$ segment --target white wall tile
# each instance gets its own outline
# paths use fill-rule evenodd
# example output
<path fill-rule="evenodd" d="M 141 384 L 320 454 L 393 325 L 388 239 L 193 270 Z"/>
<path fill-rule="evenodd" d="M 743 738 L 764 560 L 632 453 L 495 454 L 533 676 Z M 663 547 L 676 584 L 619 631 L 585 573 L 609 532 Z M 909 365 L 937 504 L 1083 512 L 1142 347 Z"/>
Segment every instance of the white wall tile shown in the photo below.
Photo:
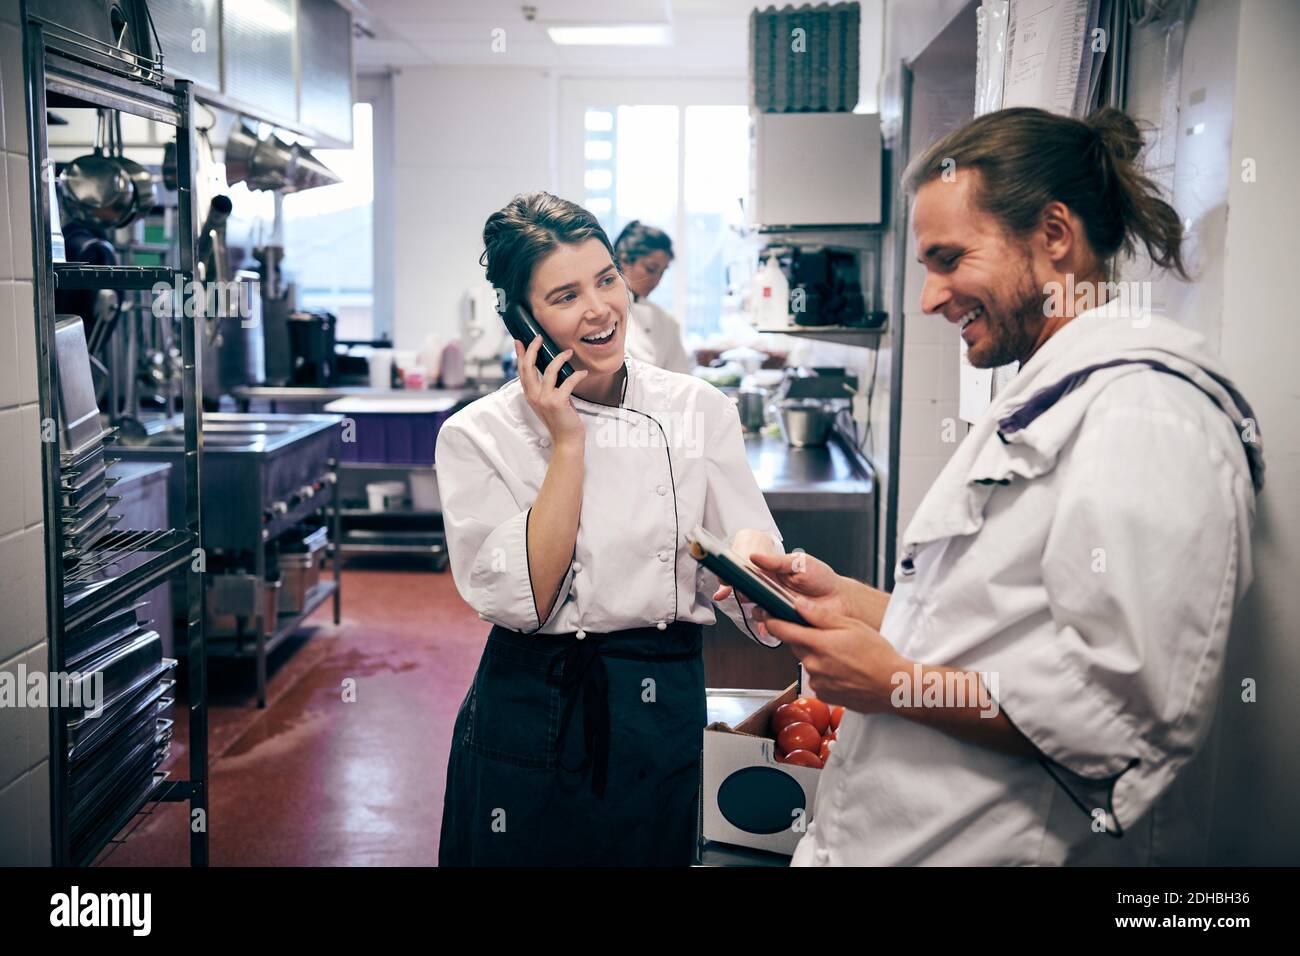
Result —
<path fill-rule="evenodd" d="M 5 149 L 23 155 L 27 153 L 27 135 L 22 33 L 16 25 L 0 22 L 0 84 L 3 88 L 3 115 L 0 120 L 5 126 Z"/>
<path fill-rule="evenodd" d="M 938 367 L 938 381 L 939 387 L 937 397 L 941 400 L 957 402 L 959 398 L 960 384 L 960 367 L 961 361 L 959 345 L 939 344 L 938 349 L 939 354 Z"/>
<path fill-rule="evenodd" d="M 36 765 L 27 776 L 28 781 L 30 861 L 32 866 L 51 866 L 50 786 L 49 782 L 50 768 L 47 760 Z"/>
<path fill-rule="evenodd" d="M 33 642 L 26 633 L 25 620 L 27 603 L 22 591 L 23 584 L 20 575 L 24 558 L 24 541 L 21 533 L 13 533 L 0 538 L 0 586 L 0 660 L 8 660 L 25 651 Z"/>
<path fill-rule="evenodd" d="M 905 348 L 909 348 L 913 345 L 922 343 L 935 344 L 941 341 L 941 335 L 945 321 L 941 315 L 928 315 L 919 311 L 908 311 L 905 316 Z"/>
<path fill-rule="evenodd" d="M 27 755 L 28 751 L 26 739 L 28 732 L 28 724 L 26 708 L 15 706 L 0 706 L 0 787 L 7 786 L 18 778 L 28 767 Z M 22 692 L 17 685 L 19 664 L 25 659 L 25 655 L 19 655 L 0 662 L 0 672 L 7 672 L 10 676 L 5 678 L 6 682 L 13 681 L 16 691 Z"/>
<path fill-rule="evenodd" d="M 34 403 L 20 407 L 21 431 L 20 442 L 23 476 L 24 524 L 29 527 L 43 522 L 43 515 L 42 446 L 39 429 L 39 408 Z"/>
<path fill-rule="evenodd" d="M 7 572 L 21 579 L 25 598 L 24 623 L 28 637 L 26 646 L 30 647 L 47 638 L 46 596 L 45 591 L 45 543 L 44 522 L 26 530 L 22 535 L 21 569 Z"/>
<path fill-rule="evenodd" d="M 16 408 L 0 409 L 0 535 L 6 535 L 22 530 L 26 524 L 24 517 L 24 473 L 21 412 Z M 8 568 L 0 568 L 0 573 L 8 573 Z"/>
<path fill-rule="evenodd" d="M 12 280 L 15 275 L 13 259 L 8 198 L 8 155 L 0 151 L 0 281 Z"/>
<path fill-rule="evenodd" d="M 15 355 L 17 367 L 18 401 L 22 404 L 35 403 L 39 400 L 37 380 L 36 335 L 33 298 L 34 289 L 31 281 L 20 281 L 12 284 L 11 288 L 16 336 L 16 350 Z"/>
<path fill-rule="evenodd" d="M 30 862 L 29 845 L 29 788 L 27 779 L 21 777 L 0 790 L 0 832 L 0 866 L 27 866 Z"/>
<path fill-rule="evenodd" d="M 14 283 L 0 279 L 0 409 L 19 405 L 19 384 L 17 374 L 17 340 L 15 308 L 13 301 L 13 293 Z"/>
<path fill-rule="evenodd" d="M 903 399 L 937 399 L 939 395 L 940 359 L 940 345 L 932 343 L 915 343 L 905 347 L 903 375 Z"/>
<path fill-rule="evenodd" d="M 50 728 L 49 730 L 50 710 L 48 706 L 43 708 L 25 708 L 23 712 L 27 715 L 26 734 L 27 739 L 26 760 L 27 766 L 31 767 L 49 758 Z M 49 673 L 48 646 L 43 640 L 39 645 L 27 653 L 24 657 L 26 672 L 30 674 L 38 672 Z"/>
<path fill-rule="evenodd" d="M 12 249 L 14 278 L 30 280 L 33 276 L 31 229 L 31 213 L 30 191 L 26 158 L 12 153 L 6 153 L 8 172 L 8 216 Z"/>
<path fill-rule="evenodd" d="M 946 405 L 935 400 L 906 400 L 902 401 L 902 417 L 900 439 L 900 458 L 921 455 L 939 456 L 944 454 L 944 418 L 949 416 Z"/>

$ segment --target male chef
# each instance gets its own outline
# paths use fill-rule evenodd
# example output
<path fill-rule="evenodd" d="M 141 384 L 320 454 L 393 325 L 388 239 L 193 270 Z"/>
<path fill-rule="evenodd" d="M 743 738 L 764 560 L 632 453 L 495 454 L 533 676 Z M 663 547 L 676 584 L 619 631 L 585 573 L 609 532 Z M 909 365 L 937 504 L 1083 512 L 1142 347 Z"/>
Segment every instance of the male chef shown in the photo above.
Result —
<path fill-rule="evenodd" d="M 1146 297 L 1106 281 L 1115 258 L 1141 247 L 1155 264 L 1185 276 L 1179 217 L 1135 164 L 1142 138 L 1126 114 L 1108 108 L 1082 121 L 1027 108 L 985 115 L 937 143 L 908 170 L 917 257 L 926 270 L 922 309 L 959 326 L 971 364 L 984 369 L 1019 362 L 1019 370 L 961 443 L 905 528 L 891 595 L 839 576 L 811 555 L 755 556 L 754 560 L 799 593 L 807 628 L 771 618 L 764 626 L 795 651 L 817 696 L 847 708 L 817 790 L 813 818 L 793 857 L 795 865 L 913 865 L 1156 864 L 1201 862 L 1206 850 L 1216 710 L 1233 607 L 1251 581 L 1250 531 L 1263 474 L 1259 427 L 1250 409 L 1198 335 L 1143 306 Z"/>

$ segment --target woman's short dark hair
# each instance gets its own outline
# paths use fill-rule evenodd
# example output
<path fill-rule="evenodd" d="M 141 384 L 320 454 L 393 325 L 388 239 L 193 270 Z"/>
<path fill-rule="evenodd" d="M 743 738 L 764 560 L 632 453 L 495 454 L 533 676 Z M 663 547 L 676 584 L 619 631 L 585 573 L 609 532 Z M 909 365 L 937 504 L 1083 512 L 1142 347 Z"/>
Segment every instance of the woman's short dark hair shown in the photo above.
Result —
<path fill-rule="evenodd" d="M 1181 218 L 1135 161 L 1144 143 L 1136 123 L 1122 110 L 1105 107 L 1080 120 L 1033 108 L 1009 108 L 984 115 L 939 140 L 911 165 L 903 178 L 910 192 L 952 170 L 975 168 L 982 173 L 976 200 L 982 209 L 997 218 L 1011 235 L 1022 236 L 1036 228 L 1045 205 L 1057 200 L 1081 218 L 1091 248 L 1104 265 L 1120 252 L 1130 256 L 1139 241 L 1155 263 L 1188 279 L 1181 248 L 1183 233 Z"/>
<path fill-rule="evenodd" d="M 486 267 L 487 278 L 494 288 L 504 290 L 508 302 L 518 301 L 527 304 L 528 290 L 536 263 L 562 244 L 576 245 L 593 238 L 598 239 L 606 249 L 617 267 L 618 262 L 607 235 L 595 217 L 581 206 L 546 192 L 536 192 L 517 196 L 503 208 L 489 216 L 483 230 L 484 251 L 479 262 Z"/>
<path fill-rule="evenodd" d="M 614 248 L 621 263 L 631 264 L 654 251 L 664 251 L 670 260 L 674 258 L 674 254 L 671 239 L 663 230 L 642 223 L 638 220 L 632 220 L 623 228 L 614 244 Z"/>

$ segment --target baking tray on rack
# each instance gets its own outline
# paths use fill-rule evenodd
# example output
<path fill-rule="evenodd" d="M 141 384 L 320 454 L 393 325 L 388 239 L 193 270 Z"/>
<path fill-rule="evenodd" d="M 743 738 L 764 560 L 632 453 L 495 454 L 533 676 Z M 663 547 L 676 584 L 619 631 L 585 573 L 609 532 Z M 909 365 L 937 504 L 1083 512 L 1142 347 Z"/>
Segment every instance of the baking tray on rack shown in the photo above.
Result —
<path fill-rule="evenodd" d="M 149 606 L 149 601 L 141 601 L 126 607 L 118 609 L 96 622 L 65 634 L 65 659 L 69 666 L 74 666 L 82 660 L 129 636 L 144 625 L 137 612 Z"/>
<path fill-rule="evenodd" d="M 105 709 L 103 717 L 89 721 L 90 727 L 81 727 L 75 740 L 69 730 L 68 765 L 72 766 L 88 760 L 112 739 L 115 730 L 137 720 L 147 713 L 160 718 L 172 709 L 174 698 L 168 696 L 175 686 L 175 679 L 161 679 L 147 685 L 111 711 Z"/>
<path fill-rule="evenodd" d="M 106 702 L 103 713 L 98 717 L 86 716 L 74 721 L 69 721 L 67 727 L 68 761 L 75 762 L 84 759 L 111 737 L 115 730 L 149 707 L 158 705 L 175 685 L 175 679 L 164 679 L 166 674 L 177 665 L 175 659 L 164 659 L 156 671 L 147 676 L 138 687 L 123 695 L 117 700 Z"/>

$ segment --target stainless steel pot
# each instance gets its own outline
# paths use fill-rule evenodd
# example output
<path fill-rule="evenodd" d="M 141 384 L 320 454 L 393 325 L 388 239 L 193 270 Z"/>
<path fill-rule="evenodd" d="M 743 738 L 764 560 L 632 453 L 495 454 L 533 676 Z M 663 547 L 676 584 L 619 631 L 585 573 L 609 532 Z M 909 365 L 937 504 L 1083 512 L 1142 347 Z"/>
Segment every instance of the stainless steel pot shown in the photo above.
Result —
<path fill-rule="evenodd" d="M 828 441 L 836 416 L 836 410 L 828 403 L 819 401 L 799 400 L 785 400 L 779 405 L 781 426 L 788 444 L 797 447 L 812 447 L 824 445 Z"/>
<path fill-rule="evenodd" d="M 93 153 L 73 160 L 59 175 L 60 206 L 74 219 L 87 225 L 105 228 L 115 228 L 131 217 L 135 208 L 135 191 L 130 176 L 115 158 L 104 154 L 104 143 L 107 118 L 101 109 Z"/>

